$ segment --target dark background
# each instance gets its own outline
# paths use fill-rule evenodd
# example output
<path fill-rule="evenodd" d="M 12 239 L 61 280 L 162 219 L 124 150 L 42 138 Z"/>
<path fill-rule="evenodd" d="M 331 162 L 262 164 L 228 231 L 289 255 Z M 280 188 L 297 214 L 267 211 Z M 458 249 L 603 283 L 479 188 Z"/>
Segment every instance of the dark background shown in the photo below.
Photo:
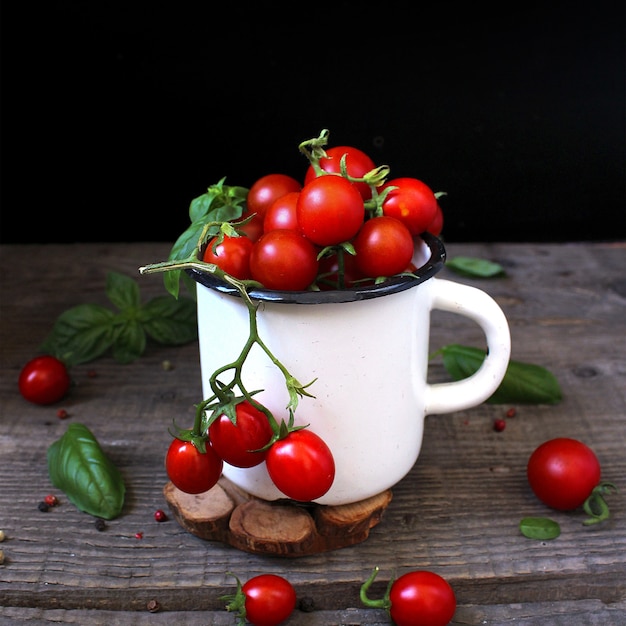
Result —
<path fill-rule="evenodd" d="M 625 172 L 625 10 L 623 1 L 514 3 L 482 9 L 477 3 L 441 1 L 431 4 L 385 2 L 371 7 L 357 3 L 192 3 L 71 1 L 24 4 L 2 12 L 2 243 L 174 240 L 187 227 L 189 202 L 225 175 L 228 183 L 249 187 L 257 177 L 277 170 L 302 178 L 307 164 L 297 145 L 328 127 L 331 145 L 350 144 L 367 151 L 378 164 L 389 164 L 392 176 L 413 176 L 448 194 L 441 201 L 445 217 L 444 238 L 450 241 L 546 241 L 623 239 L 626 235 Z"/>

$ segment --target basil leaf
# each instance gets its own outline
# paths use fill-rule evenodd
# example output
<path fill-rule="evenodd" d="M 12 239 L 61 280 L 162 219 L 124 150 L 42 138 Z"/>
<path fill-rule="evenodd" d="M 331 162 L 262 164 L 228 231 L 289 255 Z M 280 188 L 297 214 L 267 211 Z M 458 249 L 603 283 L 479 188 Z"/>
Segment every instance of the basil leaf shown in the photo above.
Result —
<path fill-rule="evenodd" d="M 123 508 L 125 495 L 125 486 L 121 473 L 105 454 L 93 434 L 85 425 L 78 423 L 71 423 L 61 438 L 52 443 L 47 450 L 47 458 L 49 475 L 53 485 L 63 491 L 71 502 L 81 511 L 109 520 L 118 516 Z"/>
<path fill-rule="evenodd" d="M 223 222 L 235 220 L 243 214 L 247 197 L 248 189 L 243 187 L 226 185 L 223 177 L 219 182 L 209 187 L 206 193 L 192 200 L 189 209 L 190 225 L 177 239 L 170 251 L 168 259 L 180 261 L 192 260 L 197 258 L 197 248 L 205 225 L 211 222 Z M 179 270 L 172 270 L 164 273 L 164 286 L 169 293 L 177 299 L 179 295 L 181 279 L 193 297 L 196 292 L 196 284 L 186 273 Z M 208 234 L 217 234 L 220 228 L 216 225 L 209 230 Z"/>
<path fill-rule="evenodd" d="M 137 282 L 125 275 L 114 272 L 107 273 L 106 288 L 106 293 L 109 300 L 121 311 L 140 308 L 140 291 Z"/>
<path fill-rule="evenodd" d="M 521 520 L 519 526 L 520 531 L 525 537 L 533 539 L 548 540 L 556 538 L 560 535 L 560 527 L 558 523 L 548 518 L 530 517 L 526 517 Z"/>
<path fill-rule="evenodd" d="M 522 404 L 558 404 L 562 398 L 561 390 L 558 382 L 554 375 L 546 369 L 538 365 L 510 360 L 504 378 L 497 389 L 487 401 L 488 403 L 501 404 L 515 403 Z M 486 353 L 483 349 L 451 344 L 441 348 L 444 366 L 450 375 L 457 381 L 468 377 L 477 371 L 484 360 Z"/>
<path fill-rule="evenodd" d="M 490 278 L 492 277 L 505 276 L 506 274 L 503 268 L 500 264 L 483 259 L 464 256 L 457 256 L 446 261 L 446 267 L 447 267 L 458 274 L 470 277 Z"/>
<path fill-rule="evenodd" d="M 68 309 L 57 318 L 51 332 L 41 345 L 40 350 L 58 357 L 70 366 L 94 360 L 112 348 L 113 356 L 120 363 L 129 364 L 144 353 L 148 336 L 165 345 L 181 345 L 197 339 L 197 316 L 195 300 L 185 298 L 177 299 L 169 295 L 154 298 L 145 304 L 141 304 L 138 283 L 127 276 L 113 272 L 107 275 L 106 292 L 112 303 L 121 310 L 118 314 L 98 305 L 84 304 Z"/>
<path fill-rule="evenodd" d="M 187 298 L 181 298 L 177 300 L 169 296 L 155 297 L 145 305 L 141 312 L 141 319 L 145 332 L 152 338 L 161 344 L 170 345 L 181 345 L 197 339 L 198 335 L 197 328 L 197 311 L 195 301 Z"/>
<path fill-rule="evenodd" d="M 54 355 L 63 360 L 69 366 L 75 365 L 93 360 L 105 353 L 112 345 L 115 332 L 115 314 L 102 306 L 91 304 L 83 304 L 69 309 L 59 315 L 51 332 L 40 346 L 40 350 Z"/>
<path fill-rule="evenodd" d="M 146 344 L 146 334 L 140 322 L 136 320 L 128 320 L 124 325 L 120 327 L 115 337 L 112 349 L 113 358 L 118 362 L 122 364 L 127 364 L 132 362 L 141 356 L 145 350 Z"/>

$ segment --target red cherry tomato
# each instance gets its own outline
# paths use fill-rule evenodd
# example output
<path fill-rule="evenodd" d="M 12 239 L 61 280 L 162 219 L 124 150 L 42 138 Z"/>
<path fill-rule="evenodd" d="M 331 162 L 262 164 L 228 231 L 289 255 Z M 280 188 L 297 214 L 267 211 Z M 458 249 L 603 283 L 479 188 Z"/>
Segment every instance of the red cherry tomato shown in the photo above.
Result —
<path fill-rule="evenodd" d="M 427 231 L 436 236 L 440 235 L 443 229 L 444 219 L 443 212 L 440 205 L 437 203 L 437 212 L 435 217 L 427 229 Z"/>
<path fill-rule="evenodd" d="M 230 610 L 238 609 L 242 624 L 244 619 L 254 626 L 277 626 L 286 621 L 295 609 L 297 598 L 295 590 L 289 581 L 282 577 L 274 574 L 261 574 L 250 579 L 241 586 L 240 594 L 243 594 L 243 611 L 238 602 L 234 602 Z"/>
<path fill-rule="evenodd" d="M 328 173 L 341 174 L 341 159 L 346 154 L 346 162 L 345 160 L 347 174 L 353 178 L 361 178 L 376 167 L 374 162 L 369 155 L 357 148 L 349 146 L 336 146 L 326 150 L 327 157 L 321 158 L 319 164 L 323 171 Z M 371 189 L 369 185 L 365 183 L 359 182 L 354 184 L 364 200 L 369 200 L 372 196 Z M 311 164 L 306 172 L 304 180 L 305 185 L 316 177 L 316 172 Z"/>
<path fill-rule="evenodd" d="M 387 182 L 379 188 L 381 193 L 386 189 L 393 186 L 398 188 L 389 192 L 382 204 L 383 214 L 394 217 L 404 222 L 412 235 L 418 235 L 426 231 L 436 217 L 437 211 L 437 200 L 433 191 L 424 183 L 418 179 L 407 177 L 400 177 Z"/>
<path fill-rule="evenodd" d="M 360 271 L 365 275 L 373 278 L 393 276 L 406 270 L 410 263 L 414 252 L 414 242 L 413 237 L 404 223 L 393 217 L 383 215 L 369 219 L 363 225 L 353 242 L 356 253 L 356 263 Z"/>
<path fill-rule="evenodd" d="M 252 278 L 262 284 L 266 289 L 294 291 L 304 290 L 314 282 L 318 270 L 317 251 L 314 245 L 297 231 L 284 229 L 267 231 L 254 245 L 250 257 L 250 268 Z"/>
<path fill-rule="evenodd" d="M 355 186 L 343 177 L 334 175 L 322 175 L 312 180 L 302 188 L 297 204 L 297 218 L 301 231 L 310 241 L 320 246 L 332 246 L 349 240 L 356 235 L 365 218 L 365 209 L 363 199 Z"/>
<path fill-rule="evenodd" d="M 302 188 L 302 184 L 293 177 L 280 173 L 273 173 L 264 176 L 255 181 L 248 191 L 246 203 L 247 203 L 247 213 L 257 213 L 262 219 L 266 211 L 276 199 L 292 191 L 298 191 Z"/>
<path fill-rule="evenodd" d="M 264 461 L 268 451 L 260 451 L 271 439 L 273 432 L 266 415 L 247 401 L 242 401 L 236 405 L 236 425 L 231 421 L 227 415 L 222 414 L 209 426 L 209 439 L 214 450 L 225 462 L 238 467 L 253 467 Z"/>
<path fill-rule="evenodd" d="M 245 211 L 239 219 L 233 221 L 238 222 L 246 218 L 251 217 L 250 221 L 243 225 L 237 227 L 238 231 L 246 235 L 252 242 L 256 242 L 263 233 L 263 217 L 257 214 L 253 214 L 249 211 Z"/>
<path fill-rule="evenodd" d="M 217 483 L 223 468 L 223 462 L 207 441 L 206 452 L 202 453 L 193 443 L 174 438 L 167 451 L 165 459 L 165 468 L 170 481 L 180 490 L 186 493 L 193 494 L 202 493 L 209 490 Z"/>
<path fill-rule="evenodd" d="M 299 501 L 308 502 L 321 497 L 330 489 L 334 480 L 335 472 L 335 464 L 331 450 L 321 437 L 306 428 L 288 433 L 286 437 L 275 442 L 269 449 L 266 459 L 267 472 L 278 489 L 288 497 Z"/>
<path fill-rule="evenodd" d="M 545 442 L 536 448 L 530 457 L 527 466 L 527 476 L 531 488 L 539 500 L 548 506 L 557 510 L 573 510 L 581 506 L 600 482 L 601 474 L 601 466 L 593 450 L 580 441 L 569 438 L 555 438 Z"/>
<path fill-rule="evenodd" d="M 71 384 L 71 380 L 66 365 L 59 359 L 51 355 L 41 355 L 30 360 L 21 370 L 18 380 L 19 391 L 25 399 L 35 404 L 48 405 L 60 401 L 68 392 Z"/>
<path fill-rule="evenodd" d="M 452 619 L 456 610 L 456 598 L 453 590 L 449 583 L 439 575 L 433 572 L 422 570 L 418 570 L 404 574 L 394 581 L 389 592 L 390 607 L 389 612 L 394 623 L 398 626 L 446 626 Z"/>
<path fill-rule="evenodd" d="M 225 272 L 238 279 L 243 280 L 249 279 L 251 275 L 250 270 L 250 256 L 254 243 L 246 236 L 242 236 L 234 237 L 224 236 L 223 241 L 216 245 L 217 237 L 208 241 L 203 257 L 203 261 L 214 264 L 221 268 Z"/>
<path fill-rule="evenodd" d="M 263 231 L 266 232 L 277 229 L 282 229 L 299 230 L 296 211 L 297 200 L 301 192 L 290 192 L 276 199 L 266 211 L 263 223 Z"/>

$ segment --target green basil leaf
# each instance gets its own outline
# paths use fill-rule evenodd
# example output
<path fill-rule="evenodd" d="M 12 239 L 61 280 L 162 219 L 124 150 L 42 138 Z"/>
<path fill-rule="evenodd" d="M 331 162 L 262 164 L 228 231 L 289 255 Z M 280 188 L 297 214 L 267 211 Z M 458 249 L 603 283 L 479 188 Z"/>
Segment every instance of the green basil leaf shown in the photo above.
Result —
<path fill-rule="evenodd" d="M 197 306 L 195 301 L 188 298 L 182 298 L 176 299 L 170 296 L 155 297 L 143 307 L 140 315 L 144 330 L 152 338 L 163 345 L 181 345 L 196 340 L 198 336 L 197 327 Z"/>
<path fill-rule="evenodd" d="M 62 359 L 69 366 L 91 361 L 106 352 L 112 345 L 115 333 L 115 313 L 101 306 L 92 304 L 83 304 L 69 309 L 59 315 L 50 334 L 46 338 L 40 347 L 43 352 L 51 353 Z"/>
<path fill-rule="evenodd" d="M 505 276 L 506 274 L 503 268 L 500 264 L 483 259 L 464 256 L 458 256 L 447 260 L 445 266 L 458 274 L 470 277 L 489 278 L 494 277 Z"/>
<path fill-rule="evenodd" d="M 52 484 L 65 493 L 70 501 L 81 511 L 109 520 L 118 516 L 123 508 L 125 495 L 125 484 L 120 472 L 103 451 L 93 434 L 85 425 L 78 423 L 71 423 L 61 438 L 52 443 L 47 450 L 48 471 Z"/>
<path fill-rule="evenodd" d="M 106 294 L 110 301 L 119 309 L 123 311 L 133 309 L 137 309 L 140 305 L 140 293 L 138 283 L 128 276 L 114 272 L 107 273 L 106 288 Z"/>
<path fill-rule="evenodd" d="M 130 319 L 122 326 L 120 326 L 114 340 L 112 348 L 112 353 L 115 360 L 122 364 L 127 364 L 132 362 L 141 356 L 145 350 L 146 344 L 146 334 L 141 323 L 137 320 Z"/>
<path fill-rule="evenodd" d="M 510 360 L 504 377 L 498 388 L 486 402 L 496 404 L 557 404 L 562 400 L 562 394 L 559 384 L 555 376 L 548 370 L 538 365 Z M 486 352 L 482 349 L 454 344 L 450 344 L 441 349 L 444 366 L 453 379 L 460 380 L 468 377 L 477 371 L 484 360 Z"/>
<path fill-rule="evenodd" d="M 560 535 L 560 527 L 558 523 L 548 518 L 530 517 L 526 517 L 521 520 L 519 526 L 520 531 L 525 537 L 533 539 L 548 540 L 556 538 Z"/>

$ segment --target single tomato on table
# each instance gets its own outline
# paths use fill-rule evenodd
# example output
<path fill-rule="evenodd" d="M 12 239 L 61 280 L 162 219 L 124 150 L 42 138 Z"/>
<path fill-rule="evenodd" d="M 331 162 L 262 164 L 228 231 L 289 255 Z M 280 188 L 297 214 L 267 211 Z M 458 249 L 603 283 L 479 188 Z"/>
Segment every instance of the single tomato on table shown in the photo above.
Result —
<path fill-rule="evenodd" d="M 573 510 L 583 505 L 595 487 L 599 485 L 601 476 L 601 466 L 593 450 L 585 444 L 572 438 L 559 437 L 546 441 L 537 447 L 531 455 L 527 465 L 527 477 L 532 490 L 539 500 L 550 507 L 559 510 Z"/>
<path fill-rule="evenodd" d="M 231 612 L 237 611 L 240 624 L 248 622 L 254 626 L 277 626 L 285 622 L 294 611 L 297 600 L 295 589 L 289 581 L 283 577 L 275 574 L 261 574 L 250 578 L 243 586 L 237 576 L 237 590 L 235 594 L 224 596 L 223 599 L 228 601 L 226 609 Z"/>
<path fill-rule="evenodd" d="M 456 611 L 456 597 L 454 591 L 448 581 L 438 574 L 427 570 L 416 570 L 408 572 L 396 579 L 391 581 L 383 598 L 375 600 L 368 597 L 367 592 L 378 572 L 377 566 L 370 577 L 362 586 L 360 590 L 360 598 L 365 606 L 373 608 L 385 608 L 396 626 L 445 626 L 450 623 Z"/>
<path fill-rule="evenodd" d="M 64 362 L 52 355 L 40 355 L 27 362 L 21 370 L 18 380 L 18 387 L 21 394 L 25 399 L 35 404 L 46 405 L 56 403 L 66 396 L 71 384 L 71 379 L 66 366 Z"/>

